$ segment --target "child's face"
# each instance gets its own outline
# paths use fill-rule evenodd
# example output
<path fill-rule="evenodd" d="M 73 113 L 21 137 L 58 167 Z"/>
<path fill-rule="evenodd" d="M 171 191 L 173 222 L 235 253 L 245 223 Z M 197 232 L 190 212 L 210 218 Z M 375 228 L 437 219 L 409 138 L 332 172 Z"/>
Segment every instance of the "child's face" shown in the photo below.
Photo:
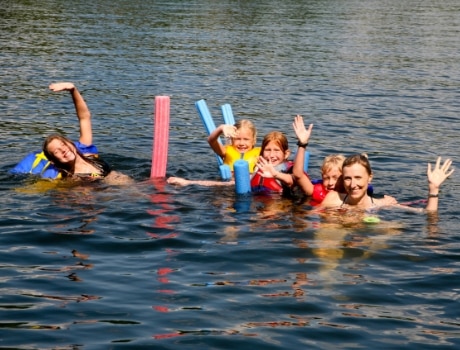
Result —
<path fill-rule="evenodd" d="M 263 158 L 268 161 L 274 166 L 276 166 L 282 163 L 287 159 L 289 155 L 289 151 L 283 151 L 282 149 L 277 142 L 273 141 L 270 141 L 263 150 L 262 155 Z"/>
<path fill-rule="evenodd" d="M 253 149 L 254 145 L 254 135 L 252 131 L 248 128 L 243 127 L 237 130 L 237 134 L 236 136 L 232 138 L 232 144 L 240 153 L 244 153 Z"/>
<path fill-rule="evenodd" d="M 340 185 L 341 178 L 342 174 L 341 169 L 337 167 L 330 167 L 326 172 L 322 174 L 323 186 L 328 190 L 334 190 L 336 187 L 336 185 Z"/>

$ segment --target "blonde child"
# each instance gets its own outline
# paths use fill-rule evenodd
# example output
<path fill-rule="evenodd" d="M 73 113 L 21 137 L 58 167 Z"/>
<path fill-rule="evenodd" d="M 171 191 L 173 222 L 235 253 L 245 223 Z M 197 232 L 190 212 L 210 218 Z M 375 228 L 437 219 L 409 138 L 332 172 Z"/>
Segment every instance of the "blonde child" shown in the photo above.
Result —
<path fill-rule="evenodd" d="M 342 178 L 342 165 L 345 158 L 342 154 L 335 154 L 326 156 L 321 167 L 321 173 L 322 181 L 314 184 L 309 177 L 304 171 L 304 160 L 306 150 L 313 126 L 313 124 L 310 124 L 308 130 L 305 127 L 302 116 L 297 115 L 294 120 L 293 127 L 298 139 L 298 149 L 294 163 L 293 172 L 294 181 L 297 183 L 304 193 L 312 198 L 311 205 L 319 205 L 324 199 L 329 191 L 334 190 L 341 192 L 343 192 Z"/>
<path fill-rule="evenodd" d="M 254 171 L 260 151 L 260 147 L 255 147 L 257 135 L 257 130 L 253 123 L 245 118 L 232 125 L 223 124 L 218 126 L 209 136 L 207 140 L 210 146 L 217 155 L 222 158 L 223 162 L 228 165 L 233 172 L 233 165 L 236 160 L 243 159 L 248 161 L 249 165 L 249 169 L 251 173 Z M 235 184 L 234 180 L 228 181 L 198 180 L 189 180 L 177 177 L 171 177 L 166 180 L 170 184 L 180 185 L 184 186 L 193 184 L 207 186 L 227 186 Z M 219 142 L 219 137 L 222 135 L 232 141 L 229 145 L 224 145 Z"/>

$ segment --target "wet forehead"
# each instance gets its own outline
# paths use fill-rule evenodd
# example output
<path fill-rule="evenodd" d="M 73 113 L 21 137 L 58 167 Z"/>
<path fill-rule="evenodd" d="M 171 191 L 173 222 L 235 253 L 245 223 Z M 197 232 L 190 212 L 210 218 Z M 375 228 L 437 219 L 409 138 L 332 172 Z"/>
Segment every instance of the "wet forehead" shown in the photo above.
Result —
<path fill-rule="evenodd" d="M 343 168 L 343 176 L 346 177 L 360 177 L 369 176 L 365 167 L 360 164 L 352 164 L 354 165 L 347 166 Z"/>

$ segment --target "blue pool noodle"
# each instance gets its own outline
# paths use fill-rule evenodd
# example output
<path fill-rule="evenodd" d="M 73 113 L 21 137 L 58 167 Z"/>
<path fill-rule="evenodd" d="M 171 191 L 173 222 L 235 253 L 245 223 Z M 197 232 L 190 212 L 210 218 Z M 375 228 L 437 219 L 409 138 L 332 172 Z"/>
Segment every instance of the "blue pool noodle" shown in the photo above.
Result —
<path fill-rule="evenodd" d="M 208 137 L 216 128 L 216 127 L 208 108 L 206 103 L 203 99 L 196 102 L 195 105 L 197 109 L 199 115 L 205 127 Z M 230 180 L 232 176 L 230 168 L 228 165 L 224 164 L 222 158 L 216 155 L 216 157 L 218 164 L 221 177 L 224 180 Z"/>
<path fill-rule="evenodd" d="M 310 156 L 310 152 L 306 151 L 304 157 L 304 170 L 307 174 L 308 173 L 309 161 Z"/>
<path fill-rule="evenodd" d="M 249 164 L 246 160 L 241 159 L 234 162 L 235 189 L 236 193 L 241 195 L 250 193 L 251 191 L 250 181 Z"/>
<path fill-rule="evenodd" d="M 225 124 L 234 125 L 235 123 L 235 121 L 231 106 L 230 104 L 225 104 L 221 106 L 221 110 L 223 115 L 223 117 Z"/>

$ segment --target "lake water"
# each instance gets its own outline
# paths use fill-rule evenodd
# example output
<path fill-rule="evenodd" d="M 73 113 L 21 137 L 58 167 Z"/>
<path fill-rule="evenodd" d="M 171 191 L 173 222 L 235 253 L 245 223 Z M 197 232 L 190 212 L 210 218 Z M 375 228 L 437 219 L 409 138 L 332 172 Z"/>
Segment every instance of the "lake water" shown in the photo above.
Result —
<path fill-rule="evenodd" d="M 217 162 L 206 141 L 206 133 L 193 103 L 205 98 L 216 123 L 221 123 L 220 105 L 230 103 L 237 118 L 249 118 L 257 125 L 260 140 L 270 130 L 283 130 L 296 150 L 292 119 L 297 113 L 316 126 L 310 142 L 310 174 L 317 179 L 322 158 L 329 153 L 368 153 L 375 172 L 373 184 L 377 195 L 390 194 L 405 202 L 427 197 L 426 165 L 439 155 L 459 161 L 460 59 L 460 4 L 457 0 L 241 1 L 103 0 L 97 1 L 5 0 L 0 11 L 0 128 L 1 229 L 0 240 L 0 348 L 11 349 L 105 349 L 109 348 L 200 349 L 365 349 L 369 348 L 444 349 L 460 347 L 460 298 L 459 173 L 455 173 L 442 187 L 439 214 L 430 216 L 394 210 L 381 211 L 381 224 L 333 224 L 308 212 L 309 207 L 281 199 L 259 196 L 238 198 L 232 188 L 178 187 L 167 185 L 164 179 L 149 180 L 151 162 L 154 96 L 171 96 L 171 122 L 167 175 L 199 179 L 218 179 Z M 130 188 L 86 186 L 53 188 L 29 178 L 13 176 L 8 172 L 26 153 L 40 148 L 44 137 L 57 131 L 77 140 L 78 126 L 69 94 L 49 92 L 49 82 L 72 81 L 80 88 L 92 112 L 95 141 L 105 160 L 137 181 Z"/>

